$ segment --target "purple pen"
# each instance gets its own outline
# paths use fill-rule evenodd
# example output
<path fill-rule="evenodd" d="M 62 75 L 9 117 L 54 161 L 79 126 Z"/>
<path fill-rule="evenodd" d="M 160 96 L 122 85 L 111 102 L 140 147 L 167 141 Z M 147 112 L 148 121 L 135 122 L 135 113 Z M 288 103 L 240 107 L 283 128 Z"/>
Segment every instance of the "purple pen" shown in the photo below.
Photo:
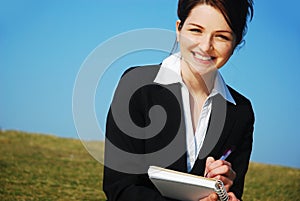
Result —
<path fill-rule="evenodd" d="M 232 149 L 228 149 L 220 158 L 220 160 L 226 160 L 227 157 L 232 153 Z"/>
<path fill-rule="evenodd" d="M 229 150 L 225 150 L 227 151 L 221 156 L 219 160 L 226 160 L 227 157 L 232 153 L 233 149 L 227 149 Z M 206 174 L 205 173 L 204 177 L 207 177 L 208 173 L 207 171 Z"/>

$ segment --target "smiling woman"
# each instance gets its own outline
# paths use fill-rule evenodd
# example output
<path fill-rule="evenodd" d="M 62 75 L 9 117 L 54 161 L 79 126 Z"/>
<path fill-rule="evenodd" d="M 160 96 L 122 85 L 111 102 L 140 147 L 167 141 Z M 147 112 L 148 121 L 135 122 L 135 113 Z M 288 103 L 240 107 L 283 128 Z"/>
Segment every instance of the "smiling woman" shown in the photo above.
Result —
<path fill-rule="evenodd" d="M 216 1 L 204 0 L 198 0 L 191 1 L 179 0 L 177 13 L 180 20 L 179 28 L 181 29 L 182 26 L 185 22 L 188 17 L 189 17 L 190 13 L 195 6 L 199 4 L 205 4 L 217 9 L 223 16 L 223 18 L 226 22 L 225 26 L 229 26 L 232 31 L 236 36 L 235 47 L 241 43 L 247 31 L 247 20 L 248 18 L 252 19 L 253 15 L 253 4 L 252 0 L 246 1 L 237 1 L 239 0 L 232 1 L 220 0 Z"/>
<path fill-rule="evenodd" d="M 205 74 L 209 71 L 205 70 L 208 66 L 213 66 L 218 69 L 222 67 L 228 60 L 232 54 L 234 50 L 236 38 L 234 34 L 231 29 L 226 22 L 221 12 L 217 10 L 211 6 L 207 5 L 198 5 L 193 9 L 183 25 L 179 19 L 176 24 L 177 29 L 177 39 L 180 44 L 181 54 L 184 62 L 182 67 L 191 66 L 195 70 L 202 74 Z M 208 18 L 205 16 L 211 16 Z"/>
<path fill-rule="evenodd" d="M 191 105 L 192 119 L 194 132 L 195 132 L 200 114 L 204 103 L 213 87 L 215 77 L 214 73 L 228 61 L 234 50 L 235 42 L 235 35 L 230 28 L 221 12 L 210 5 L 199 4 L 192 9 L 189 15 L 185 20 L 183 26 L 182 23 L 179 19 L 176 24 L 177 38 L 180 44 L 182 62 L 181 63 L 181 72 L 183 81 L 187 86 L 191 94 L 190 99 Z M 204 91 L 205 94 L 199 92 Z M 211 16 L 208 18 L 205 16 Z"/>
<path fill-rule="evenodd" d="M 237 46 L 241 43 L 246 30 L 247 18 L 253 14 L 252 0 L 179 0 L 178 7 L 178 15 L 179 19 L 176 23 L 177 41 L 180 47 L 180 51 L 169 56 L 159 65 L 130 68 L 123 75 L 116 90 L 107 118 L 105 149 L 104 190 L 109 200 L 171 200 L 161 195 L 146 174 L 149 166 L 153 165 L 166 167 L 175 170 L 222 180 L 231 200 L 241 199 L 243 191 L 245 175 L 247 171 L 252 147 L 252 138 L 254 119 L 254 115 L 250 101 L 236 91 L 227 86 L 218 70 L 228 61 Z M 218 200 L 217 194 L 213 193 L 206 197 L 199 197 L 200 201 Z M 232 154 L 225 160 L 219 159 L 227 149 L 233 150 Z M 140 87 L 136 88 L 136 83 L 143 83 Z"/>

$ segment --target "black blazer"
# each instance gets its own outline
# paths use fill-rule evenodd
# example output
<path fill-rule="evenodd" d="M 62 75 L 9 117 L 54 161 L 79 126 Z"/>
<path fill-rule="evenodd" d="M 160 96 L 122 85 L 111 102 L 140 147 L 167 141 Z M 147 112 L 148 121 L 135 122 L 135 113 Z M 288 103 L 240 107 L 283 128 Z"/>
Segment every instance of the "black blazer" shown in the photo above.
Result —
<path fill-rule="evenodd" d="M 181 94 L 180 84 L 174 84 L 162 86 L 153 82 L 161 65 L 155 65 L 128 69 L 123 75 L 116 90 L 107 118 L 106 127 L 105 160 L 103 188 L 109 201 L 138 200 L 148 201 L 171 200 L 162 196 L 148 178 L 147 171 L 149 165 L 157 165 L 180 171 L 187 172 L 185 125 Z M 204 142 L 194 166 L 190 173 L 203 176 L 207 157 L 212 156 L 216 159 L 220 158 L 226 149 L 234 148 L 233 152 L 226 160 L 230 162 L 237 176 L 230 191 L 234 192 L 237 198 L 241 199 L 243 191 L 245 175 L 247 171 L 252 147 L 253 135 L 254 115 L 250 101 L 234 90 L 228 87 L 237 105 L 225 101 L 221 95 L 213 97 L 212 111 L 207 133 Z M 157 105 L 161 106 L 163 110 L 159 109 Z"/>

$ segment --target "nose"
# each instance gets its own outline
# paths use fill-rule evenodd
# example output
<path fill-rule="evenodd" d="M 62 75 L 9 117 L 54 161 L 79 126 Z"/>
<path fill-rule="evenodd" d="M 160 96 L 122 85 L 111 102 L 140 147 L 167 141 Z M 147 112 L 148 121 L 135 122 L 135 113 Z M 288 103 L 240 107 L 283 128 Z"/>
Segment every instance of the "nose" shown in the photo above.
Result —
<path fill-rule="evenodd" d="M 202 36 L 198 42 L 198 47 L 205 53 L 207 53 L 213 49 L 213 45 L 211 37 L 208 35 L 204 36 Z"/>

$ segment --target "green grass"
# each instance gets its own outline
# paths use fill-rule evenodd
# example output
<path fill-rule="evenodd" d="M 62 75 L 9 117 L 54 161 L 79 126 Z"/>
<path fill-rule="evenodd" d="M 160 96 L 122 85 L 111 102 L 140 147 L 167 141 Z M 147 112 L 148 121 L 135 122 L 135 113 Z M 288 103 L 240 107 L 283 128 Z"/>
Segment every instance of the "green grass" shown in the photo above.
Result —
<path fill-rule="evenodd" d="M 102 190 L 103 165 L 90 156 L 79 140 L 62 138 L 46 135 L 31 134 L 17 131 L 0 131 L 0 200 L 86 200 L 105 200 L 105 196 Z M 249 201 L 263 200 L 265 201 L 300 200 L 299 194 L 300 190 L 300 169 L 296 169 L 284 167 L 267 165 L 263 164 L 251 163 L 246 179 L 244 195 L 244 200 Z"/>
<path fill-rule="evenodd" d="M 22 132 L 12 131 L 0 132 L 0 200 L 105 200 L 105 196 L 102 190 L 102 182 L 103 166 L 91 157 L 84 148 L 79 140 L 67 139 L 46 135 L 26 134 Z"/>
<path fill-rule="evenodd" d="M 255 163 L 251 163 L 248 172 L 246 176 L 246 180 L 243 197 L 247 201 L 258 201 L 262 200 L 267 201 L 300 201 L 300 169 L 296 169 L 285 167 L 269 165 Z"/>

